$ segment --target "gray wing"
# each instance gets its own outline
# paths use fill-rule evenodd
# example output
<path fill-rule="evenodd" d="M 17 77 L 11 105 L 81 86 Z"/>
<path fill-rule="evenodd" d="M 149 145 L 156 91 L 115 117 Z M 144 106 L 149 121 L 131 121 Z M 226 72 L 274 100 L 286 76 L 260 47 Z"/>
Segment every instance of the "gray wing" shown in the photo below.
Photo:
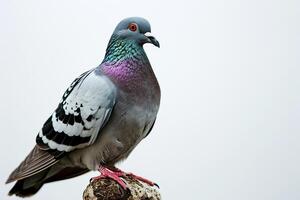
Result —
<path fill-rule="evenodd" d="M 116 89 L 112 82 L 105 76 L 94 70 L 92 70 L 83 75 L 83 76 L 68 88 L 63 97 L 58 107 L 45 123 L 43 127 L 40 131 L 36 139 L 37 144 L 42 148 L 62 152 L 69 152 L 75 149 L 82 148 L 87 146 L 93 144 L 100 130 L 108 120 L 115 103 L 116 95 Z"/>
<path fill-rule="evenodd" d="M 74 81 L 64 94 L 60 103 L 55 111 L 44 124 L 36 138 L 37 144 L 31 152 L 25 159 L 10 175 L 6 183 L 11 182 L 16 180 L 20 180 L 38 173 L 50 167 L 59 161 L 59 158 L 66 153 L 79 148 L 83 148 L 92 144 L 93 144 L 103 126 L 105 125 L 109 118 L 115 103 L 116 97 L 116 89 L 112 82 L 98 71 L 93 69 L 83 74 Z"/>

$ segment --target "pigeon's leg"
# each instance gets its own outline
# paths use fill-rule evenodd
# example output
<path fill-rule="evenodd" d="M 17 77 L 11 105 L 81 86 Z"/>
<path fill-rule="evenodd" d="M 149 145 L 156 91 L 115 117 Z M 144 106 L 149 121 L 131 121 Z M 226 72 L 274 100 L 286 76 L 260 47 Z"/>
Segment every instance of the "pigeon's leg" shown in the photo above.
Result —
<path fill-rule="evenodd" d="M 124 182 L 120 177 L 124 175 L 124 173 L 122 172 L 116 171 L 112 171 L 111 169 L 104 167 L 100 166 L 98 170 L 101 174 L 101 175 L 91 178 L 91 181 L 98 180 L 98 179 L 107 178 L 107 177 L 112 179 L 116 181 L 124 190 L 127 190 L 128 188 Z"/>
<path fill-rule="evenodd" d="M 126 176 L 126 175 L 131 177 L 136 180 L 138 180 L 147 184 L 151 186 L 155 186 L 154 185 L 158 187 L 159 188 L 158 184 L 155 183 L 143 177 L 139 176 L 136 175 L 132 173 L 128 173 L 121 170 L 115 167 L 112 167 L 108 168 L 112 171 L 114 171 L 114 172 L 122 174 L 121 176 Z"/>

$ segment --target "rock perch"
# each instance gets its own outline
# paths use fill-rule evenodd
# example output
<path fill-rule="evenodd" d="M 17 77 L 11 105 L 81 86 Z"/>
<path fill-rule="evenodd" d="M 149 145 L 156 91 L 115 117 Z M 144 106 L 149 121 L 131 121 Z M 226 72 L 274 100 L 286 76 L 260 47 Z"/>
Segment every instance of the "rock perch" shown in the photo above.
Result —
<path fill-rule="evenodd" d="M 154 186 L 150 186 L 147 184 L 131 178 L 130 176 L 126 176 L 121 180 L 124 180 L 130 191 L 125 190 L 115 181 L 109 178 L 106 178 L 94 180 L 88 185 L 83 193 L 83 200 L 161 200 L 161 196 L 159 192 L 158 187 Z"/>

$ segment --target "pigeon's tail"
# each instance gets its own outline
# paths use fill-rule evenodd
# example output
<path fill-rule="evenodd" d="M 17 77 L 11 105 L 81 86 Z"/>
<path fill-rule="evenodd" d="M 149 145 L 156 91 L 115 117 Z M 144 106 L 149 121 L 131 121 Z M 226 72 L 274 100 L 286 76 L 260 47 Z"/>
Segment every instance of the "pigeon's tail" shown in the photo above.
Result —
<path fill-rule="evenodd" d="M 8 195 L 15 195 L 21 197 L 28 197 L 33 195 L 38 192 L 41 187 L 43 186 L 44 182 L 43 180 L 46 175 L 47 175 L 48 171 L 49 170 L 46 170 L 41 172 L 27 178 L 20 180 L 17 181 L 11 190 L 10 190 Z"/>
<path fill-rule="evenodd" d="M 86 168 L 72 167 L 63 167 L 61 168 L 57 166 L 53 166 L 51 167 L 46 169 L 29 177 L 22 179 L 17 181 L 11 190 L 10 190 L 8 195 L 15 195 L 21 197 L 28 197 L 33 195 L 39 191 L 40 189 L 44 184 L 56 181 L 72 178 L 80 175 L 85 173 L 89 171 L 90 170 Z"/>

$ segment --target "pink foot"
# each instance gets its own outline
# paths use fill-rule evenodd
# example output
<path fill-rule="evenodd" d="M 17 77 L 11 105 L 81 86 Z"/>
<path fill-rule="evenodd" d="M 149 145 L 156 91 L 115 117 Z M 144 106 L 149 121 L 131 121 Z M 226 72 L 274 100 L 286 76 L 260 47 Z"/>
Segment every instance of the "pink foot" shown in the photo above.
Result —
<path fill-rule="evenodd" d="M 123 174 L 120 176 L 127 176 L 125 175 L 132 177 L 134 179 L 138 180 L 147 184 L 151 186 L 155 186 L 154 185 L 158 187 L 159 189 L 159 186 L 155 183 L 147 179 L 140 176 L 138 176 L 132 173 L 128 173 L 124 172 L 121 170 L 115 167 L 111 168 L 110 169 L 110 170 L 118 173 Z"/>
<path fill-rule="evenodd" d="M 100 167 L 99 170 L 99 171 L 101 174 L 102 175 L 91 178 L 91 182 L 92 181 L 108 177 L 114 180 L 125 190 L 129 189 L 128 188 L 124 182 L 120 177 L 124 175 L 124 173 L 120 171 L 113 171 L 109 169 L 104 167 Z"/>

